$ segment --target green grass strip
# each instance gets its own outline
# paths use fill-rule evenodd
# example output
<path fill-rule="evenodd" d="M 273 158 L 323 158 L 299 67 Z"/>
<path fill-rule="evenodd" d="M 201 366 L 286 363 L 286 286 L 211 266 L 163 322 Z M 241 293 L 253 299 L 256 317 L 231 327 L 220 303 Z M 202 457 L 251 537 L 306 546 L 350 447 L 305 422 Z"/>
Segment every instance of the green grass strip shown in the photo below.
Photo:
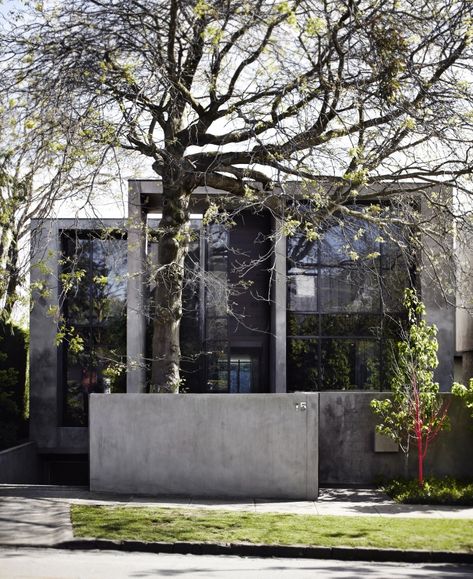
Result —
<path fill-rule="evenodd" d="M 266 514 L 196 509 L 90 506 L 72 505 L 71 515 L 75 537 L 104 538 L 108 539 L 175 542 L 180 541 L 213 542 L 243 542 L 267 544 L 322 546 L 340 546 L 453 551 L 473 552 L 473 521 L 458 519 L 417 519 L 385 517 L 355 517 L 279 514 Z"/>

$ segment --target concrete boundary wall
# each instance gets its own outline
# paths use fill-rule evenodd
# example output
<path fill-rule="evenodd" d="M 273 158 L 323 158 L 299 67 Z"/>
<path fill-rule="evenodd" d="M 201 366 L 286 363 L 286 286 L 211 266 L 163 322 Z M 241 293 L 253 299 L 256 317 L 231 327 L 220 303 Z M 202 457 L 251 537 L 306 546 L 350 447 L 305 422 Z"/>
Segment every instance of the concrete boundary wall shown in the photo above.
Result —
<path fill-rule="evenodd" d="M 379 418 L 370 410 L 370 401 L 374 398 L 388 397 L 390 393 L 362 392 L 320 392 L 319 450 L 320 484 L 327 485 L 355 485 L 374 484 L 381 479 L 407 476 L 415 477 L 417 473 L 416 450 L 413 445 L 406 471 L 405 455 L 401 452 L 393 452 L 387 444 L 385 452 L 375 452 L 375 428 Z M 461 479 L 473 477 L 473 422 L 467 410 L 461 402 L 450 394 L 442 394 L 450 403 L 449 410 L 450 430 L 441 432 L 429 448 L 425 463 L 425 476 L 453 476 Z"/>
<path fill-rule="evenodd" d="M 0 452 L 0 484 L 38 484 L 40 477 L 40 471 L 39 460 L 36 446 L 33 442 L 29 442 L 5 450 Z"/>
<path fill-rule="evenodd" d="M 107 491 L 120 493 L 291 499 L 316 499 L 318 491 L 318 393 L 302 393 L 298 394 L 154 394 L 92 394 L 90 401 L 90 487 L 92 491 Z"/>

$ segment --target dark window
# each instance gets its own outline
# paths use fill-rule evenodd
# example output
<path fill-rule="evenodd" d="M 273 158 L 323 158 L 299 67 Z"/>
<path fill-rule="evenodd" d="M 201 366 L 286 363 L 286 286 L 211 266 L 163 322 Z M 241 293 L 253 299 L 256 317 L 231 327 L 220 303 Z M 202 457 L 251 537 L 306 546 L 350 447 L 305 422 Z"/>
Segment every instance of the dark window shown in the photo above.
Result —
<path fill-rule="evenodd" d="M 181 362 L 181 377 L 183 381 L 181 392 L 198 392 L 202 390 L 201 356 L 202 352 L 201 309 L 201 282 L 202 278 L 201 265 L 201 219 L 191 219 L 191 234 L 188 252 L 185 259 L 185 275 L 183 289 L 183 315 L 181 319 L 180 336 Z"/>
<path fill-rule="evenodd" d="M 109 388 L 111 392 L 125 392 L 126 332 L 126 309 L 127 251 L 125 239 L 114 235 L 102 235 L 98 232 L 68 231 L 62 232 L 62 252 L 60 277 L 63 327 L 65 335 L 61 345 L 63 420 L 64 426 L 87 426 L 88 416 L 88 397 L 90 393 L 102 392 Z"/>
<path fill-rule="evenodd" d="M 388 231 L 361 219 L 349 218 L 343 220 L 334 218 L 331 224 L 325 227 L 318 241 L 310 242 L 301 233 L 287 239 L 288 310 L 287 315 L 287 391 L 304 390 L 380 390 L 389 384 L 393 345 L 403 322 L 402 297 L 405 288 L 412 285 L 412 262 L 402 232 L 393 227 Z"/>
<path fill-rule="evenodd" d="M 234 227 L 228 228 L 220 224 L 214 224 L 207 227 L 206 232 L 205 288 L 204 333 L 205 369 L 205 389 L 209 392 L 264 392 L 269 390 L 268 377 L 270 306 L 269 302 L 270 228 L 269 215 L 244 212 L 235 217 Z"/>

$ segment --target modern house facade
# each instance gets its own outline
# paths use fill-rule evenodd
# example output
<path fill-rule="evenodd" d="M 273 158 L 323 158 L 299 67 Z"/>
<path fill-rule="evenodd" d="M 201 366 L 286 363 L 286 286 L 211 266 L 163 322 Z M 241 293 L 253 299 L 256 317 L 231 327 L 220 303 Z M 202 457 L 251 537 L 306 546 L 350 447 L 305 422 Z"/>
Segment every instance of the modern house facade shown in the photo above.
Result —
<path fill-rule="evenodd" d="M 231 229 L 218 224 L 203 226 L 202 217 L 210 200 L 223 192 L 201 188 L 194 196 L 191 244 L 187 259 L 181 336 L 183 391 L 192 394 L 256 394 L 317 392 L 318 461 L 321 483 L 368 483 L 378 474 L 396 474 L 402 461 L 398 454 L 375 439 L 369 400 L 385 391 L 389 384 L 389 361 L 403 321 L 402 292 L 412 284 L 420 290 L 430 322 L 438 325 L 439 359 L 437 378 L 443 391 L 448 391 L 453 379 L 456 355 L 467 359 L 473 349 L 465 321 L 432 278 L 428 267 L 416 268 L 411 253 L 372 225 L 368 227 L 354 218 L 325 224 L 322 236 L 309 242 L 300 235 L 281 236 L 277 215 L 270 210 L 244 211 L 235 218 Z M 44 477 L 51 481 L 62 480 L 63 464 L 86 464 L 89 450 L 89 396 L 98 393 L 145 393 L 149 380 L 149 339 L 152 317 L 152 282 L 156 248 L 153 232 L 161 206 L 160 183 L 153 181 L 130 181 L 128 215 L 126 220 L 59 220 L 33 224 L 33 255 L 32 282 L 36 290 L 35 304 L 31 314 L 31 435 L 44 459 Z M 446 277 L 450 278 L 451 255 L 440 253 L 437 258 Z M 443 460 L 439 473 L 456 462 L 464 475 L 468 470 L 461 458 Z M 455 443 L 457 452 L 472 442 L 464 432 L 466 443 Z M 456 344 L 461 335 L 461 353 Z"/>

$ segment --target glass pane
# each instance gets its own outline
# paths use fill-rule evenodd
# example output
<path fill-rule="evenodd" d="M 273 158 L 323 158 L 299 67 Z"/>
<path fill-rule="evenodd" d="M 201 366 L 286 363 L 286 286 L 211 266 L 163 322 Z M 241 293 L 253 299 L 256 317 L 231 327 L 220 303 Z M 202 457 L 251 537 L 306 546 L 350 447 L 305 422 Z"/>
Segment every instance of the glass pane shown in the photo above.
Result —
<path fill-rule="evenodd" d="M 230 362 L 230 384 L 229 391 L 232 393 L 249 393 L 253 391 L 253 367 L 252 360 L 249 358 L 236 357 L 232 356 Z"/>
<path fill-rule="evenodd" d="M 320 256 L 320 263 L 326 265 L 333 265 L 337 266 L 346 265 L 351 265 L 355 260 L 361 262 L 366 260 L 377 261 L 380 251 L 380 229 L 375 225 L 356 218 L 348 217 L 344 217 L 343 219 L 337 220 L 326 229 L 321 237 L 320 244 L 321 249 Z"/>
<path fill-rule="evenodd" d="M 393 263 L 392 269 L 383 269 L 382 272 L 383 290 L 382 297 L 384 310 L 387 312 L 399 312 L 403 311 L 403 297 L 405 289 L 412 286 L 407 266 L 402 259 Z"/>
<path fill-rule="evenodd" d="M 396 354 L 397 350 L 396 345 L 398 340 L 394 339 L 389 339 L 384 341 L 382 345 L 381 364 L 381 390 L 391 390 L 391 384 L 396 368 Z"/>
<path fill-rule="evenodd" d="M 67 237 L 65 243 L 65 249 L 63 259 L 63 264 L 60 278 L 65 301 L 64 308 L 67 319 L 76 324 L 84 324 L 88 323 L 91 311 L 92 296 L 90 282 L 91 245 L 88 239 L 81 239 L 78 237 Z"/>
<path fill-rule="evenodd" d="M 250 393 L 260 391 L 261 386 L 260 381 L 260 366 L 262 353 L 260 348 L 256 347 L 247 347 L 243 348 L 232 348 L 230 352 L 230 378 L 229 391 L 233 393 Z"/>
<path fill-rule="evenodd" d="M 303 234 L 297 234 L 287 238 L 286 245 L 287 243 L 287 256 L 289 261 L 288 268 L 288 272 L 292 273 L 291 268 L 295 266 L 299 267 L 303 266 L 308 267 L 309 265 L 318 263 L 318 246 L 317 242 L 309 242 Z"/>
<path fill-rule="evenodd" d="M 208 241 L 207 245 L 208 249 L 208 262 L 207 267 L 208 271 L 221 271 L 226 273 L 228 268 L 228 233 L 222 225 L 215 224 L 208 227 Z"/>
<path fill-rule="evenodd" d="M 304 275 L 305 271 L 302 275 L 287 275 L 288 291 L 288 309 L 294 311 L 317 311 L 317 275 Z"/>
<path fill-rule="evenodd" d="M 287 340 L 287 392 L 302 391 L 314 391 L 318 390 L 319 384 L 319 372 L 318 343 L 318 339 L 297 339 L 291 338 Z"/>
<path fill-rule="evenodd" d="M 91 270 L 88 277 L 92 286 L 93 302 L 93 322 L 102 323 L 111 318 L 125 316 L 127 277 L 127 250 L 126 241 L 121 239 L 92 239 L 92 259 Z"/>
<path fill-rule="evenodd" d="M 64 255 L 61 275 L 63 287 L 69 282 L 69 290 L 65 296 L 63 314 L 67 328 L 74 326 L 75 332 L 83 338 L 83 352 L 72 352 L 64 342 L 64 424 L 71 426 L 87 426 L 88 404 L 88 395 L 93 392 L 103 392 L 106 388 L 113 392 L 125 392 L 126 334 L 127 240 L 114 238 L 102 239 L 90 231 L 64 235 Z M 73 273 L 81 272 L 79 280 Z"/>
<path fill-rule="evenodd" d="M 226 316 L 228 309 L 228 289 L 227 276 L 226 272 L 217 271 L 215 272 L 207 272 L 206 279 L 206 308 L 207 316 L 211 317 Z"/>
<path fill-rule="evenodd" d="M 319 336 L 319 316 L 316 314 L 295 314 L 288 311 L 287 318 L 287 336 Z"/>
<path fill-rule="evenodd" d="M 109 388 L 112 393 L 124 392 L 126 389 L 126 374 L 125 370 L 126 362 L 126 321 L 123 317 L 109 326 L 93 329 L 93 341 L 90 353 L 89 365 L 97 372 L 98 380 L 97 385 L 98 391 L 102 392 Z"/>
<path fill-rule="evenodd" d="M 228 317 L 214 318 L 208 317 L 206 321 L 206 335 L 209 340 L 221 342 L 228 340 Z"/>
<path fill-rule="evenodd" d="M 80 352 L 75 352 L 69 349 L 66 341 L 63 345 L 65 352 L 65 377 L 66 381 L 64 394 L 65 424 L 69 426 L 87 426 L 88 406 L 88 395 L 93 382 L 93 377 L 89 372 L 89 354 L 91 342 L 90 332 L 86 329 L 76 329 L 75 334 L 83 339 L 84 349 Z"/>
<path fill-rule="evenodd" d="M 320 316 L 321 324 L 321 336 L 338 336 L 365 337 L 380 338 L 382 331 L 382 317 L 378 315 L 354 314 L 324 314 Z"/>
<path fill-rule="evenodd" d="M 400 261 L 407 263 L 411 262 L 413 257 L 409 249 L 410 244 L 409 239 L 410 234 L 408 229 L 403 229 L 400 227 L 393 224 L 390 224 L 386 231 L 380 234 L 383 240 L 381 244 L 381 258 L 382 268 L 391 269 Z"/>
<path fill-rule="evenodd" d="M 358 389 L 379 391 L 381 386 L 380 381 L 380 344 L 378 341 L 358 340 L 356 344 L 355 373 L 355 383 Z"/>
<path fill-rule="evenodd" d="M 321 390 L 380 390 L 379 368 L 380 346 L 378 341 L 362 340 L 332 339 L 321 341 Z"/>
<path fill-rule="evenodd" d="M 206 390 L 209 392 L 228 392 L 228 346 L 226 342 L 217 343 L 213 342 L 208 344 L 207 351 L 207 381 Z"/>
<path fill-rule="evenodd" d="M 380 295 L 379 278 L 376 272 L 365 268 L 352 267 L 350 268 L 321 268 L 320 273 L 320 309 L 324 312 L 338 312 L 342 313 L 351 312 L 376 312 L 380 311 Z"/>

